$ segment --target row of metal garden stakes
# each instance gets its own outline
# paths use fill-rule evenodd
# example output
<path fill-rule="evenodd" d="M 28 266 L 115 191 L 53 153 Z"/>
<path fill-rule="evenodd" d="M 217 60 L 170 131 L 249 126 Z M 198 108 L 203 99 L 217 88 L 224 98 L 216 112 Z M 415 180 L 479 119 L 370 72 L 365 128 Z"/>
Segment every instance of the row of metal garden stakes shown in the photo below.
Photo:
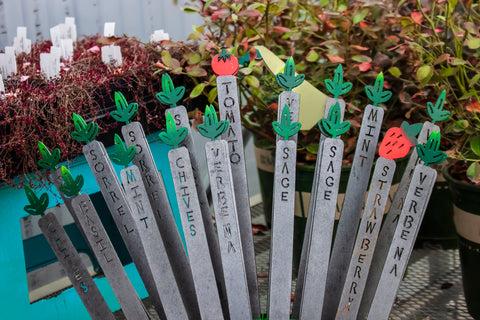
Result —
<path fill-rule="evenodd" d="M 304 76 L 296 74 L 291 57 L 276 78 L 284 90 L 278 97 L 278 119 L 272 124 L 276 134 L 275 168 L 267 314 L 269 319 L 387 319 L 391 309 L 436 178 L 436 171 L 428 166 L 444 160 L 445 156 L 439 149 L 439 128 L 429 121 L 420 126 L 404 123 L 401 128 L 389 128 L 379 149 L 379 157 L 371 174 L 384 111 L 379 105 L 390 99 L 391 93 L 383 89 L 383 75 L 379 74 L 374 85 L 365 87 L 371 102 L 365 109 L 337 232 L 333 233 L 344 144 L 340 136 L 350 130 L 350 123 L 343 120 L 345 101 L 339 97 L 351 90 L 351 84 L 343 81 L 341 65 L 336 69 L 334 79 L 325 81 L 334 98 L 328 98 L 323 119 L 318 123 L 322 133 L 320 140 L 294 304 L 291 309 L 292 258 L 297 134 L 301 127 L 298 118 L 300 96 L 291 90 L 304 82 Z M 115 92 L 116 110 L 110 114 L 115 120 L 125 123 L 110 152 L 96 139 L 99 129 L 95 122 L 86 122 L 80 115 L 74 114 L 72 138 L 83 144 L 83 151 L 113 218 L 161 319 L 260 319 L 261 315 L 243 144 L 237 77 L 232 74 L 217 75 L 220 121 L 213 106 L 206 106 L 203 123 L 197 126 L 199 133 L 211 140 L 205 146 L 214 217 L 201 179 L 187 112 L 184 106 L 176 106 L 185 93 L 185 87 L 175 87 L 167 73 L 162 78 L 162 91 L 157 94 L 159 101 L 171 107 L 166 112 L 166 129 L 159 134 L 161 141 L 171 146 L 168 156 L 185 241 L 184 245 L 174 219 L 161 173 L 157 169 L 150 147 L 141 124 L 132 121 L 138 109 L 137 103 L 129 103 L 121 93 Z M 59 166 L 60 151 L 57 147 L 51 150 L 39 141 L 41 168 L 47 170 L 81 232 L 89 244 L 127 319 L 150 319 L 149 315 L 131 283 L 88 195 L 81 193 L 83 176 L 73 176 L 65 166 Z M 48 207 L 48 194 L 37 195 L 28 185 L 25 189 L 29 203 L 25 208 L 28 213 L 41 215 L 39 225 L 93 320 L 115 319 L 113 315 L 62 227 Z M 380 231 L 397 159 L 409 154 L 410 158 L 383 227 Z M 447 113 L 443 108 L 443 93 L 437 104 L 429 106 L 437 115 Z M 112 163 L 124 166 L 118 177 Z M 224 51 L 218 59 L 228 62 L 230 55 Z"/>

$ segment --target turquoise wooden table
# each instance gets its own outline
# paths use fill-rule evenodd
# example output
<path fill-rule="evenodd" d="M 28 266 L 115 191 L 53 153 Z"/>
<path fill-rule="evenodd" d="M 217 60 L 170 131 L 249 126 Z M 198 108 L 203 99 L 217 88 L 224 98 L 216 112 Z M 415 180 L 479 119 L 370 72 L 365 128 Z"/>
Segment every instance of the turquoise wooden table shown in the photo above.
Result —
<path fill-rule="evenodd" d="M 52 298 L 38 301 L 31 304 L 29 300 L 25 260 L 22 242 L 20 219 L 26 215 L 23 208 L 27 201 L 22 189 L 13 188 L 8 186 L 1 186 L 0 191 L 0 238 L 0 268 L 2 285 L 0 287 L 0 319 L 33 320 L 83 320 L 90 319 L 75 291 L 71 288 Z M 181 226 L 173 188 L 172 178 L 170 173 L 167 154 L 168 146 L 161 144 L 157 138 L 157 134 L 148 136 L 157 165 L 163 176 L 174 215 L 178 227 Z M 86 182 L 82 192 L 91 194 L 100 190 L 83 156 L 68 163 L 74 175 L 83 174 Z M 110 307 L 114 311 L 119 309 L 119 304 L 105 278 L 94 279 Z M 148 295 L 133 264 L 128 264 L 125 269 L 140 296 L 144 298 Z M 54 191 L 54 188 L 46 186 L 45 190 L 50 193 L 50 199 L 61 199 Z M 116 167 L 117 172 L 122 168 Z"/>

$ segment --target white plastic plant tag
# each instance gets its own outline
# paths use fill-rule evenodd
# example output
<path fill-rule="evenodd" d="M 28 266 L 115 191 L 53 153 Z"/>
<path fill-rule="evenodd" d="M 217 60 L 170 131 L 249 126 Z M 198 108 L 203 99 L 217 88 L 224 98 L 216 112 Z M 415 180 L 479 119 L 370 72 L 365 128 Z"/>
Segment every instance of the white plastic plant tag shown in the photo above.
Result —
<path fill-rule="evenodd" d="M 61 52 L 61 57 L 66 60 L 70 60 L 73 56 L 73 40 L 70 38 L 66 38 L 68 39 L 61 39 L 61 48 L 60 46 Z"/>
<path fill-rule="evenodd" d="M 74 42 L 78 41 L 77 40 L 77 31 L 74 17 L 67 17 L 66 16 L 64 26 L 65 24 L 65 35 L 67 39 L 70 39 Z"/>
<path fill-rule="evenodd" d="M 116 34 L 114 34 L 115 28 L 115 22 L 106 22 L 104 25 L 104 37 L 112 37 Z"/>
<path fill-rule="evenodd" d="M 155 30 L 150 37 L 150 42 L 158 42 L 166 40 L 170 40 L 170 37 L 168 33 L 165 33 L 163 29 L 159 29 L 161 30 Z"/>
<path fill-rule="evenodd" d="M 118 67 L 122 65 L 122 56 L 121 51 L 119 46 L 111 45 L 107 45 L 109 46 L 102 46 L 101 51 L 102 61 L 106 64 L 111 64 L 114 66 Z"/>

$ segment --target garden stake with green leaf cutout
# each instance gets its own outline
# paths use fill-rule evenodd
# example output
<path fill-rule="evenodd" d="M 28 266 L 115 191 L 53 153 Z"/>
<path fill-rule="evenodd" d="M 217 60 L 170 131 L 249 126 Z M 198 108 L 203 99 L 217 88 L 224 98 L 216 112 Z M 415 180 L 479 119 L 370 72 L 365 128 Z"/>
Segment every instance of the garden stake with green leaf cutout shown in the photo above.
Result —
<path fill-rule="evenodd" d="M 295 190 L 296 161 L 297 145 L 296 140 L 291 138 L 296 136 L 301 126 L 300 123 L 291 121 L 290 109 L 288 105 L 283 106 L 280 121 L 274 121 L 272 125 L 277 135 L 275 158 L 275 167 L 273 196 L 272 219 L 272 230 L 269 275 L 268 304 L 268 315 L 270 319 L 289 319 L 290 315 L 291 283 L 292 275 L 292 263 L 294 212 Z"/>
<path fill-rule="evenodd" d="M 122 191 L 120 184 L 103 145 L 96 141 L 84 147 L 84 153 L 97 180 L 107 179 L 115 184 L 111 187 L 118 195 L 118 201 L 106 202 L 114 209 L 130 212 L 131 218 L 124 218 L 115 223 L 124 226 L 123 220 L 128 219 L 127 224 L 138 230 L 139 234 L 135 236 L 125 235 L 130 238 L 135 237 L 134 241 L 130 239 L 132 249 L 139 244 L 143 249 L 136 253 L 137 266 L 149 292 L 153 299 L 157 312 L 165 314 L 163 303 L 160 297 L 160 292 L 169 288 L 174 292 L 178 291 L 175 281 L 163 276 L 163 270 L 173 269 L 174 277 L 177 283 L 183 283 L 179 288 L 186 304 L 178 308 L 181 314 L 186 307 L 188 314 L 195 315 L 199 314 L 191 273 L 188 268 L 188 260 L 170 208 L 162 178 L 154 162 L 149 145 L 144 133 L 142 125 L 137 121 L 129 122 L 134 118 L 138 108 L 136 103 L 128 103 L 120 93 L 116 93 L 115 98 L 117 105 L 118 116 L 114 119 L 123 123 L 122 132 L 125 142 L 119 136 L 115 136 L 115 143 L 111 157 L 112 161 L 125 167 L 122 171 L 122 183 L 127 191 L 144 190 L 153 211 L 153 218 L 148 219 L 146 214 L 135 211 L 138 204 L 135 199 L 129 198 L 129 194 Z M 165 96 L 170 104 L 175 104 L 183 95 L 184 89 L 174 88 L 171 82 L 163 87 L 168 92 Z M 134 172 L 137 168 L 141 170 L 141 181 L 131 181 L 126 178 L 126 172 Z M 164 255 L 155 252 L 164 250 L 160 247 L 159 239 L 163 239 L 163 246 L 174 268 L 164 259 Z M 106 200 L 112 191 L 108 185 L 102 191 Z M 95 173 L 99 167 L 106 170 Z M 135 165 L 128 166 L 131 161 Z"/>
<path fill-rule="evenodd" d="M 61 172 L 63 181 L 59 189 L 66 197 L 71 198 L 72 215 L 76 217 L 76 221 L 79 227 L 82 231 L 114 293 L 119 302 L 126 317 L 130 319 L 150 319 L 143 305 L 127 275 L 111 241 L 88 194 L 80 194 L 84 181 L 82 174 L 74 178 L 67 166 L 61 166 Z"/>
<path fill-rule="evenodd" d="M 391 96 L 391 92 L 383 89 L 384 80 L 382 72 L 376 78 L 374 85 L 367 85 L 365 88 L 366 93 L 372 104 L 367 105 L 365 109 L 353 159 L 340 218 L 337 229 L 333 246 L 327 277 L 326 295 L 324 303 L 322 316 L 327 319 L 331 319 L 335 318 L 336 313 L 345 280 L 346 274 L 344 271 L 348 268 L 355 240 L 354 236 L 357 231 L 368 185 L 369 178 L 371 172 L 383 120 L 384 110 L 378 105 L 387 101 Z"/>
<path fill-rule="evenodd" d="M 436 170 L 428 166 L 440 163 L 446 159 L 446 154 L 439 150 L 440 142 L 440 131 L 432 131 L 429 136 L 427 142 L 416 146 L 418 155 L 421 160 L 415 167 L 409 188 L 403 204 L 401 213 L 399 217 L 399 222 L 396 227 L 381 274 L 372 302 L 366 307 L 369 309 L 367 313 L 369 320 L 388 319 L 392 307 L 401 281 L 405 272 L 422 220 L 436 180 L 437 174 Z"/>
<path fill-rule="evenodd" d="M 379 157 L 376 161 L 371 180 L 367 198 L 358 230 L 356 233 L 354 248 L 346 274 L 346 278 L 339 304 L 337 308 L 336 319 L 343 320 L 351 319 L 353 320 L 357 319 L 364 291 L 366 287 L 367 279 L 372 261 L 384 215 L 385 208 L 387 204 L 391 185 L 396 168 L 395 160 L 405 157 L 414 145 L 400 127 L 393 127 L 387 130 L 379 148 Z"/>
<path fill-rule="evenodd" d="M 114 120 L 118 122 L 122 122 L 126 124 L 130 123 L 133 118 L 134 118 L 138 111 L 138 103 L 133 102 L 129 104 L 126 99 L 122 93 L 117 90 L 114 94 L 114 99 L 116 107 L 116 110 L 112 111 L 110 114 Z"/>
<path fill-rule="evenodd" d="M 312 228 L 313 219 L 310 218 L 315 210 L 318 210 L 315 202 L 317 198 L 317 187 L 319 183 L 317 180 L 321 170 L 321 159 L 323 144 L 326 137 L 322 131 L 318 147 L 315 169 L 307 215 L 307 219 L 305 231 L 299 266 L 297 274 L 296 297 L 293 303 L 292 310 L 292 314 L 295 318 L 299 318 L 300 308 L 302 301 L 303 287 L 306 264 L 307 253 L 311 250 L 308 247 L 311 242 L 310 238 L 312 236 L 310 232 Z M 331 124 L 340 125 L 344 123 L 349 126 L 348 122 L 343 121 L 346 103 L 340 96 L 347 94 L 351 89 L 353 85 L 349 82 L 344 82 L 343 77 L 343 70 L 342 65 L 338 65 L 334 72 L 333 80 L 328 79 L 324 80 L 325 85 L 327 89 L 334 97 L 327 97 L 323 115 L 324 119 L 331 118 L 322 126 L 327 127 Z M 330 116 L 330 109 L 335 106 L 335 112 Z M 319 128 L 322 129 L 321 124 L 324 122 L 319 122 Z"/>
<path fill-rule="evenodd" d="M 197 126 L 199 133 L 205 137 L 211 140 L 204 145 L 210 182 L 212 199 L 219 242 L 227 296 L 230 319 L 251 319 L 252 317 L 246 272 L 236 205 L 236 200 L 229 156 L 228 143 L 224 140 L 217 140 L 229 127 L 229 120 L 219 120 L 213 105 L 207 106 L 203 118 L 203 123 Z M 229 230 L 224 233 L 220 230 Z"/>
<path fill-rule="evenodd" d="M 201 319 L 208 319 L 219 320 L 224 319 L 224 313 L 228 314 L 228 310 L 222 309 L 219 291 L 224 288 L 223 273 L 220 256 L 216 257 L 212 255 L 212 243 L 209 238 L 207 228 L 212 222 L 210 216 L 203 216 L 197 190 L 189 153 L 185 146 L 177 147 L 181 142 L 177 143 L 175 139 L 174 148 L 168 152 L 168 157 L 173 180 L 177 204 L 179 209 L 188 255 L 189 262 L 193 277 L 197 296 Z M 214 258 L 219 258 L 222 278 L 220 280 L 218 270 L 215 269 Z M 169 133 L 163 132 L 165 137 L 164 141 L 169 143 L 173 140 L 168 137 Z M 218 246 L 218 241 L 217 234 L 214 232 L 214 240 Z M 174 123 L 172 121 L 174 127 L 170 129 L 171 133 L 177 130 Z M 167 119 L 173 119 L 171 115 L 167 114 Z"/>
<path fill-rule="evenodd" d="M 222 137 L 227 143 L 229 147 L 229 155 L 232 172 L 240 231 L 249 291 L 252 314 L 253 319 L 259 317 L 261 313 L 259 296 L 252 226 L 250 207 L 250 202 L 247 179 L 243 137 L 243 133 L 241 111 L 239 100 L 239 91 L 237 81 L 236 72 L 220 72 L 214 68 L 213 70 L 217 75 L 216 79 L 218 100 L 220 119 L 229 121 L 230 125 Z M 233 70 L 238 70 L 238 62 L 232 56 L 224 63 L 229 65 L 222 71 Z M 216 63 L 214 56 L 212 64 Z"/>
<path fill-rule="evenodd" d="M 32 189 L 26 184 L 24 188 L 28 203 L 24 208 L 27 213 L 34 216 L 41 216 L 38 220 L 38 225 L 70 281 L 80 298 L 91 318 L 95 320 L 114 320 L 115 318 L 109 308 L 72 243 L 63 227 L 58 221 L 54 213 L 50 212 L 46 213 L 49 203 L 49 198 L 47 193 L 42 193 L 39 198 Z M 42 157 L 49 158 L 49 153 L 43 143 L 39 143 L 42 151 Z M 50 168 L 54 161 L 47 161 Z"/>
<path fill-rule="evenodd" d="M 420 160 L 416 148 L 413 148 L 406 167 L 396 191 L 393 196 L 393 200 L 384 222 L 378 238 L 378 242 L 376 247 L 365 290 L 359 312 L 359 318 L 366 319 L 369 307 L 374 297 L 376 288 L 378 284 L 387 255 L 398 223 L 404 200 L 405 200 L 415 167 Z M 402 124 L 401 127 L 406 136 L 408 136 L 413 145 L 426 143 L 430 132 L 437 131 L 441 131 L 432 118 L 432 122 L 427 121 L 422 124 L 418 123 L 410 125 L 405 120 Z M 443 108 L 443 102 L 445 98 L 443 90 L 436 103 L 440 108 Z M 431 104 L 427 102 L 427 106 Z"/>

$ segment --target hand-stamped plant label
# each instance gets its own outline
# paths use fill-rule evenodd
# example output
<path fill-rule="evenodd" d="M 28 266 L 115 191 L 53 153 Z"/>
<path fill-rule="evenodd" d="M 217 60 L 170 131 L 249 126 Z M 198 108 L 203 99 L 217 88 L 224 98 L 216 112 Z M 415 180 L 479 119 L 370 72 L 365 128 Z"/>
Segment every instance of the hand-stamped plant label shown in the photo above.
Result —
<path fill-rule="evenodd" d="M 89 244 L 93 251 L 101 268 L 114 292 L 122 308 L 123 312 L 128 319 L 149 319 L 144 307 L 124 270 L 121 262 L 114 248 L 88 195 L 83 194 L 72 199 L 72 206 L 82 229 L 83 229 Z"/>
<path fill-rule="evenodd" d="M 180 147 L 169 151 L 168 156 L 172 173 L 175 190 L 188 250 L 188 256 L 193 277 L 199 305 L 201 317 L 207 319 L 223 319 L 222 311 L 217 286 L 214 285 L 216 281 L 203 221 L 192 171 L 188 150 L 184 147 Z"/>
<path fill-rule="evenodd" d="M 104 25 L 104 34 L 103 32 L 104 37 L 113 37 L 115 34 L 115 22 L 106 22 Z"/>
<path fill-rule="evenodd" d="M 168 319 L 188 319 L 187 306 L 179 290 L 184 284 L 176 281 L 174 274 L 173 267 L 171 263 L 155 220 L 145 187 L 142 180 L 139 168 L 135 165 L 121 170 L 121 180 L 125 190 L 126 195 L 135 218 L 138 223 L 137 228 L 140 232 L 144 246 L 148 262 L 151 267 L 157 291 L 160 297 L 165 314 Z M 175 270 L 179 267 L 175 265 Z"/>
<path fill-rule="evenodd" d="M 102 62 L 106 64 L 110 64 L 116 67 L 118 67 L 122 66 L 123 62 L 123 60 L 120 46 L 112 45 L 101 46 L 101 54 Z"/>
<path fill-rule="evenodd" d="M 436 179 L 437 171 L 422 164 L 418 164 L 415 168 L 407 194 L 392 241 L 378 285 L 368 313 L 368 319 L 372 320 L 383 319 L 387 319 L 388 317 L 404 273 L 422 220 Z"/>
<path fill-rule="evenodd" d="M 354 235 L 357 229 L 361 211 L 363 205 L 365 192 L 366 192 L 383 119 L 384 112 L 382 108 L 371 105 L 368 105 L 365 109 L 361 127 L 357 142 L 356 149 L 348 182 L 345 197 L 339 222 L 333 246 L 327 279 L 327 287 L 326 289 L 329 294 L 325 296 L 325 302 L 323 312 L 323 316 L 330 319 L 335 317 L 336 311 L 345 280 L 346 275 L 345 271 L 348 267 L 355 239 Z"/>
<path fill-rule="evenodd" d="M 316 163 L 322 163 L 316 178 L 317 183 L 315 195 L 316 196 L 315 203 L 321 204 L 311 214 L 308 219 L 311 219 L 312 223 L 309 239 L 303 240 L 311 242 L 307 244 L 308 250 L 305 254 L 305 272 L 302 286 L 301 303 L 299 306 L 299 319 L 314 319 L 320 316 L 322 312 L 328 266 L 332 240 L 336 209 L 338 190 L 339 186 L 344 145 L 343 141 L 339 139 L 324 138 L 322 145 L 323 152 L 318 153 L 319 158 Z"/>
<path fill-rule="evenodd" d="M 250 320 L 252 316 L 243 252 L 241 241 L 239 225 L 236 209 L 234 186 L 229 157 L 228 145 L 225 140 L 216 140 L 218 141 L 207 142 L 205 146 L 206 155 L 212 193 L 212 199 L 215 213 L 224 273 L 230 316 L 233 319 L 241 319 Z"/>
<path fill-rule="evenodd" d="M 79 295 L 89 314 L 95 320 L 116 320 L 83 263 L 78 253 L 63 228 L 58 222 L 53 213 L 48 213 L 39 219 L 39 226 L 58 259 L 64 268 L 67 275 L 76 291 Z"/>
<path fill-rule="evenodd" d="M 378 234 L 380 229 L 396 165 L 394 160 L 378 157 L 375 167 L 366 203 L 356 237 L 351 236 L 356 239 L 351 260 L 349 265 L 343 290 L 337 312 L 336 319 L 357 319 L 357 315 L 365 286 L 370 266 L 377 241 Z"/>
<path fill-rule="evenodd" d="M 155 164 L 151 150 L 140 122 L 132 122 L 122 127 L 122 134 L 128 146 L 136 146 L 137 152 L 133 161 L 140 170 L 144 186 L 153 211 L 156 222 L 170 259 L 175 267 L 174 271 L 177 282 L 182 284 L 180 287 L 182 294 L 188 302 L 187 307 L 192 308 L 193 313 L 198 311 L 195 290 L 192 275 L 189 268 L 187 256 L 173 216 L 162 177 Z"/>
<path fill-rule="evenodd" d="M 290 315 L 290 303 L 292 272 L 293 225 L 294 213 L 296 160 L 296 142 L 292 140 L 279 140 L 276 145 L 276 154 L 274 184 L 273 196 L 272 229 L 269 276 L 268 313 L 269 318 L 274 319 L 289 319 Z"/>
<path fill-rule="evenodd" d="M 260 308 L 253 237 L 251 225 L 250 203 L 246 173 L 245 159 L 239 101 L 238 100 L 238 90 L 236 77 L 232 75 L 217 76 L 218 99 L 219 103 L 220 119 L 230 121 L 230 126 L 226 133 L 221 137 L 227 141 L 229 148 L 229 156 L 233 177 L 237 210 L 243 251 L 247 276 L 252 313 L 253 317 L 260 317 Z"/>

